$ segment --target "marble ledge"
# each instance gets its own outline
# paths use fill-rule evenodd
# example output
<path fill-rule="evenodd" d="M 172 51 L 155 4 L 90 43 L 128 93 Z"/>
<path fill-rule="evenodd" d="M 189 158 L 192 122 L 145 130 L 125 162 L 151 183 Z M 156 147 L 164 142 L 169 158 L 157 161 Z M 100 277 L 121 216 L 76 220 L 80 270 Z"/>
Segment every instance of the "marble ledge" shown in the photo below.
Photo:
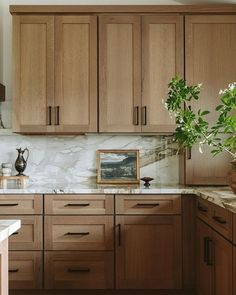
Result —
<path fill-rule="evenodd" d="M 19 220 L 0 220 L 0 242 L 6 239 L 15 232 L 19 229 L 20 229 L 21 225 L 21 221 Z"/>

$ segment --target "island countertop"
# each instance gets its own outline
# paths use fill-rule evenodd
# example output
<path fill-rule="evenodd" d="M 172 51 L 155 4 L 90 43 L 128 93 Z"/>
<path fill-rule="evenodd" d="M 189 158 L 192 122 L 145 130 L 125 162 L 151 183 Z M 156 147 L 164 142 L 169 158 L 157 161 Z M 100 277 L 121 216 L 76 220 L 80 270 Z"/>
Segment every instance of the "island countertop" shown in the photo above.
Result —
<path fill-rule="evenodd" d="M 0 220 L 0 242 L 1 242 L 6 239 L 21 227 L 21 221 L 19 220 Z"/>

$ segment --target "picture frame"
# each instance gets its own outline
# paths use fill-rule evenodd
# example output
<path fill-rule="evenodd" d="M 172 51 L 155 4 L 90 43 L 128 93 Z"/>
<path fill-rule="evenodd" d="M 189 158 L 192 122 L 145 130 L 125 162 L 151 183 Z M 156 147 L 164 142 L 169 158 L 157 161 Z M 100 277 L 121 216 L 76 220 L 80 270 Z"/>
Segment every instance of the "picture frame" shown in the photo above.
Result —
<path fill-rule="evenodd" d="M 120 150 L 97 150 L 97 183 L 102 184 L 138 184 L 140 175 L 139 158 L 139 150 L 133 149 L 128 149 Z"/>

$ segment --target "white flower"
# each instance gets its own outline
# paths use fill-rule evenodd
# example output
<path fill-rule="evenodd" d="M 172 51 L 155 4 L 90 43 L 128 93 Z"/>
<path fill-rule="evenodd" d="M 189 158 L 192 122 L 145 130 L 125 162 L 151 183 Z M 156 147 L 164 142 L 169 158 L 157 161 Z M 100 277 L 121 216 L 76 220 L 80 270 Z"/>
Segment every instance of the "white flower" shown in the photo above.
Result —
<path fill-rule="evenodd" d="M 199 152 L 202 154 L 203 153 L 202 148 L 202 143 L 200 141 L 199 146 Z"/>
<path fill-rule="evenodd" d="M 219 92 L 220 95 L 224 94 L 224 90 L 221 89 Z"/>
<path fill-rule="evenodd" d="M 199 89 L 202 85 L 202 83 L 199 83 L 198 85 Z"/>
<path fill-rule="evenodd" d="M 236 86 L 235 83 L 231 83 L 228 85 L 229 89 L 229 90 L 233 90 L 235 87 Z"/>

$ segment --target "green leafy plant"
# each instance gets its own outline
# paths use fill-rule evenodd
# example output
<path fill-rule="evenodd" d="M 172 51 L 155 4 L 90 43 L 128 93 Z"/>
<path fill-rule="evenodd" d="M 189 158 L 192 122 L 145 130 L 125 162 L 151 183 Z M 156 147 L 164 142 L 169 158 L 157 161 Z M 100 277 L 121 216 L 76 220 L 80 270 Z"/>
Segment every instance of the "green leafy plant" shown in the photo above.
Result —
<path fill-rule="evenodd" d="M 171 116 L 175 116 L 176 123 L 175 140 L 182 148 L 186 147 L 191 148 L 194 144 L 199 143 L 199 150 L 202 151 L 201 146 L 205 144 L 212 147 L 211 154 L 216 155 L 221 152 L 225 151 L 231 155 L 236 162 L 236 83 L 229 84 L 228 88 L 219 92 L 221 103 L 215 108 L 219 115 L 215 123 L 211 127 L 207 120 L 207 116 L 211 112 L 208 110 L 200 110 L 202 109 L 195 110 L 191 109 L 191 101 L 197 100 L 199 99 L 201 84 L 192 86 L 186 85 L 186 81 L 184 79 L 177 77 L 173 77 L 168 86 L 168 97 L 165 103 L 166 108 L 169 110 Z M 227 135 L 223 138 L 221 135 L 222 133 Z"/>

